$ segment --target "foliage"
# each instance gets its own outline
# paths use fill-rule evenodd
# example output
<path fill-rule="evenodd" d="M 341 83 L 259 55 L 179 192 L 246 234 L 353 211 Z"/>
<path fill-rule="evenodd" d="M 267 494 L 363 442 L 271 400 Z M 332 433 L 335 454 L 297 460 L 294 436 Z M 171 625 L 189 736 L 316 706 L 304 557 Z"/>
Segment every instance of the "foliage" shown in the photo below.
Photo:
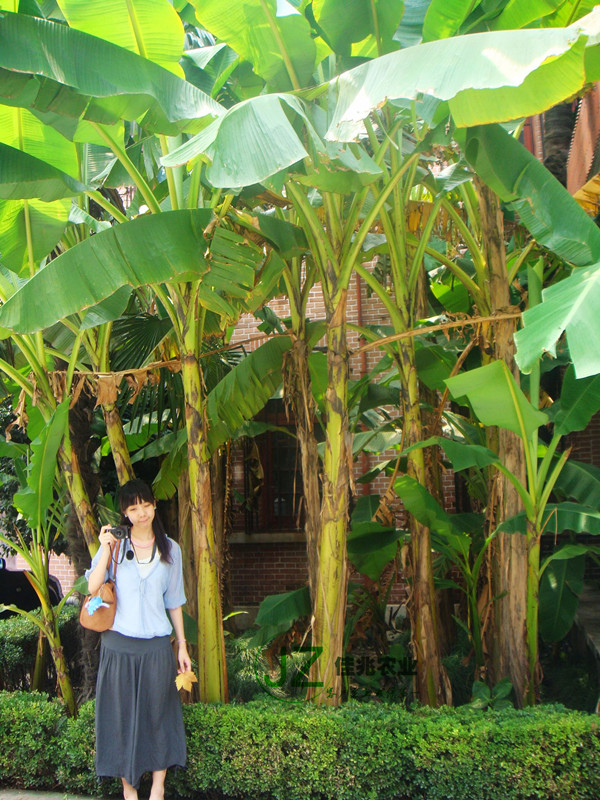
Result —
<path fill-rule="evenodd" d="M 511 800 L 534 798 L 593 800 L 600 791 L 600 737 L 595 717 L 553 706 L 517 711 L 513 709 L 478 711 L 469 708 L 407 711 L 396 706 L 368 706 L 351 703 L 336 711 L 304 705 L 291 708 L 274 701 L 229 706 L 196 704 L 184 707 L 188 746 L 188 769 L 169 776 L 166 796 L 182 798 L 259 798 L 269 800 L 402 800 L 408 797 L 432 800 L 458 796 L 467 800 Z M 99 794 L 93 767 L 93 702 L 83 704 L 78 720 L 66 719 L 58 703 L 39 694 L 1 693 L 0 698 L 0 782 L 17 787 L 55 788 L 65 792 Z M 114 784 L 101 787 L 106 794 L 114 790 Z"/>
<path fill-rule="evenodd" d="M 31 620 L 21 616 L 15 616 L 0 620 L 0 685 L 7 690 L 22 689 L 29 687 L 34 666 L 38 641 L 39 629 Z M 72 605 L 64 605 L 59 620 L 59 631 L 69 669 L 75 680 L 77 676 L 78 640 L 77 636 L 79 608 Z M 50 688 L 55 681 L 55 676 L 49 661 L 46 685 Z"/>

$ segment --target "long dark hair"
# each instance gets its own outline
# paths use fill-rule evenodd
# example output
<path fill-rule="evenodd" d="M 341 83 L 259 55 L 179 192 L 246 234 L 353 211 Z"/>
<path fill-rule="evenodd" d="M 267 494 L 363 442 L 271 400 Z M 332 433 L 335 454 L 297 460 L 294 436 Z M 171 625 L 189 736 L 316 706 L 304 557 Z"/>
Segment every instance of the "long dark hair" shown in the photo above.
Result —
<path fill-rule="evenodd" d="M 128 521 L 125 515 L 125 511 L 129 506 L 144 502 L 149 502 L 155 506 L 156 502 L 151 489 L 144 481 L 138 479 L 134 479 L 129 481 L 120 487 L 118 496 L 122 517 L 121 524 L 127 524 Z M 152 525 L 156 543 L 162 561 L 172 563 L 170 552 L 171 547 L 163 524 L 157 512 L 155 514 Z"/>

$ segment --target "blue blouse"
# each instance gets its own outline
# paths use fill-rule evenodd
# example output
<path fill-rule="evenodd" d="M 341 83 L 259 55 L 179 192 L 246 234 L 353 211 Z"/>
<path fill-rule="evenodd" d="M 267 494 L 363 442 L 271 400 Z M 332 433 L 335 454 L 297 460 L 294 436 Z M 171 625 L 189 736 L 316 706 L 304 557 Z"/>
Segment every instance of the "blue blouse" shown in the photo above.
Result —
<path fill-rule="evenodd" d="M 186 601 L 183 584 L 181 549 L 177 543 L 169 538 L 171 563 L 156 559 L 146 577 L 141 576 L 135 558 L 130 560 L 125 557 L 127 551 L 132 549 L 128 540 L 122 542 L 116 574 L 117 606 L 115 619 L 111 629 L 127 636 L 145 639 L 172 634 L 172 627 L 165 610 L 181 607 Z M 98 562 L 103 548 L 100 548 L 94 557 L 90 568 L 85 574 L 87 579 Z M 115 566 L 111 566 L 111 576 Z"/>

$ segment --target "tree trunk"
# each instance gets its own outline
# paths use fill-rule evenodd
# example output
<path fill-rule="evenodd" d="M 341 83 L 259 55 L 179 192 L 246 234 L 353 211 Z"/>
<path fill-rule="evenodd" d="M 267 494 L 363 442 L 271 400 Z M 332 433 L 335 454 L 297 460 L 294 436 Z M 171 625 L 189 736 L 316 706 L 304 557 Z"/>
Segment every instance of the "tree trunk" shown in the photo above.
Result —
<path fill-rule="evenodd" d="M 105 421 L 108 438 L 112 455 L 114 460 L 118 481 L 121 486 L 130 480 L 135 479 L 135 474 L 131 462 L 129 450 L 125 436 L 121 417 L 115 403 L 102 404 L 102 409 Z"/>
<path fill-rule="evenodd" d="M 75 451 L 71 446 L 70 437 L 66 433 L 58 453 L 58 461 L 67 485 L 72 505 L 78 520 L 89 553 L 92 558 L 98 548 L 98 541 L 97 536 L 98 526 L 80 471 L 79 460 Z"/>
<path fill-rule="evenodd" d="M 190 481 L 188 470 L 184 470 L 180 476 L 178 484 L 178 539 L 182 552 L 184 586 L 186 597 L 186 610 L 190 616 L 197 620 L 197 580 L 193 548 L 191 516 Z"/>
<path fill-rule="evenodd" d="M 196 570 L 198 611 L 199 691 L 201 702 L 227 702 L 227 677 L 225 667 L 225 653 L 217 553 L 213 518 L 210 473 L 210 458 L 206 442 L 206 424 L 200 368 L 196 355 L 188 351 L 181 354 L 188 445 L 188 468 L 190 484 L 190 500 L 193 552 Z"/>
<path fill-rule="evenodd" d="M 511 679 L 518 706 L 522 705 L 526 691 L 528 670 L 526 621 L 527 609 L 527 575 L 528 563 L 527 540 L 524 534 L 501 534 L 496 537 L 490 548 L 488 560 L 491 579 L 490 597 L 498 597 L 494 604 L 491 624 L 487 629 L 487 649 L 491 654 L 490 681 L 493 685 L 506 676 Z M 479 196 L 483 244 L 488 276 L 487 285 L 488 309 L 482 309 L 482 313 L 489 314 L 508 310 L 510 305 L 510 290 L 506 268 L 503 215 L 497 195 L 481 182 L 475 181 Z M 486 517 L 486 535 L 490 534 L 501 522 L 522 510 L 522 504 L 514 485 L 495 470 L 490 476 L 488 494 L 488 509 Z M 483 334 L 482 363 L 488 363 L 492 360 L 504 360 L 519 384 L 519 373 L 514 360 L 515 347 L 513 337 L 515 324 L 511 319 L 488 327 Z M 488 429 L 488 446 L 499 454 L 500 461 L 525 485 L 525 461 L 522 442 L 516 434 L 506 430 Z"/>
<path fill-rule="evenodd" d="M 319 486 L 320 464 L 315 433 L 315 413 L 308 359 L 308 349 L 303 332 L 294 341 L 284 365 L 284 382 L 286 399 L 292 409 L 300 451 L 302 475 L 304 510 L 305 515 L 304 526 L 306 537 L 309 583 L 311 601 L 314 607 L 318 582 L 319 555 L 318 548 L 320 521 L 320 495 Z"/>
<path fill-rule="evenodd" d="M 350 474 L 352 455 L 348 421 L 347 393 L 348 375 L 348 359 L 346 335 L 346 291 L 342 291 L 332 313 L 328 309 L 327 335 L 328 386 L 325 399 L 326 415 L 326 432 L 321 513 L 321 527 L 318 546 L 318 577 L 313 615 L 313 644 L 322 649 L 310 669 L 307 697 L 318 704 L 339 705 L 342 698 L 342 671 L 341 666 L 347 594 L 347 573 L 346 544 Z"/>
<path fill-rule="evenodd" d="M 441 660 L 436 601 L 434 586 L 430 530 L 411 516 L 410 575 L 412 584 L 409 605 L 413 646 L 416 660 L 417 696 L 426 705 L 437 706 L 452 703 L 452 694 L 449 680 Z M 405 448 L 424 439 L 413 340 L 408 338 L 399 344 L 399 359 L 402 389 L 403 428 Z M 408 455 L 407 473 L 425 487 L 427 478 L 423 450 L 417 448 Z"/>

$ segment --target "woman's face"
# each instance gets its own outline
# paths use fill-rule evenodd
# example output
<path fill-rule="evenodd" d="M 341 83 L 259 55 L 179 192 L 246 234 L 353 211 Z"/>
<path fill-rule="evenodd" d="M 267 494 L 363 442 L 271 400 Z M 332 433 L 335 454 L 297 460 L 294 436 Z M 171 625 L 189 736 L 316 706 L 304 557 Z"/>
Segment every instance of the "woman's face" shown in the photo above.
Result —
<path fill-rule="evenodd" d="M 151 526 L 153 520 L 155 515 L 155 508 L 153 503 L 141 500 L 127 507 L 124 512 L 125 516 L 129 519 L 133 526 L 146 527 Z"/>

